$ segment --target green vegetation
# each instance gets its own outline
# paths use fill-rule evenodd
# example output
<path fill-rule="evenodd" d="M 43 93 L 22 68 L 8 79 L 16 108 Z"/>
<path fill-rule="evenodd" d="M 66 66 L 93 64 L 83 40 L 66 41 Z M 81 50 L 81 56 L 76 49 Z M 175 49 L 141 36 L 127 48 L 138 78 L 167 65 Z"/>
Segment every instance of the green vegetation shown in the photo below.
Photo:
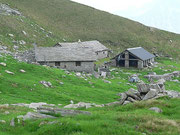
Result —
<path fill-rule="evenodd" d="M 152 29 L 141 24 L 124 18 L 101 11 L 73 2 L 69 0 L 0 0 L 0 3 L 5 3 L 10 4 L 10 7 L 19 9 L 25 17 L 19 17 L 5 16 L 1 15 L 0 28 L 0 41 L 7 45 L 12 45 L 12 40 L 24 40 L 27 42 L 27 46 L 32 46 L 32 43 L 36 42 L 39 46 L 51 46 L 58 42 L 63 42 L 63 38 L 67 41 L 78 41 L 79 38 L 83 41 L 88 40 L 98 40 L 114 50 L 114 54 L 126 48 L 133 47 L 141 46 L 153 52 L 157 52 L 173 56 L 180 59 L 180 37 L 179 35 L 155 29 Z M 46 37 L 46 34 L 50 31 L 54 34 L 50 37 Z M 10 32 L 15 35 L 14 39 L 7 36 Z M 27 37 L 22 34 L 23 30 L 27 32 Z M 45 29 L 45 32 L 40 29 L 41 27 Z M 36 35 L 35 37 L 32 35 Z"/>
<path fill-rule="evenodd" d="M 142 77 L 149 72 L 153 71 L 159 74 L 180 70 L 180 65 L 178 62 L 163 58 L 156 60 L 159 62 L 158 67 L 152 69 L 146 69 L 142 70 L 117 68 L 113 71 L 111 76 L 107 79 L 113 83 L 111 84 L 107 84 L 101 79 L 97 79 L 89 76 L 87 82 L 85 79 L 76 77 L 75 73 L 67 74 L 63 70 L 18 62 L 10 57 L 0 58 L 0 62 L 8 63 L 6 67 L 0 66 L 0 104 L 43 102 L 46 102 L 50 104 L 59 104 L 68 105 L 72 99 L 75 103 L 80 102 L 87 102 L 101 104 L 117 101 L 119 97 L 115 94 L 126 91 L 130 88 L 136 88 L 135 84 L 128 85 L 128 77 L 130 74 L 139 73 L 141 80 L 148 81 Z M 60 124 L 44 125 L 39 124 L 43 121 L 55 121 L 51 119 L 35 120 L 28 120 L 21 124 L 16 123 L 16 127 L 10 127 L 9 124 L 11 119 L 19 115 L 24 115 L 30 110 L 26 108 L 8 106 L 10 107 L 0 107 L 0 120 L 5 120 L 7 124 L 0 124 L 0 133 L 3 135 L 12 135 L 16 134 L 21 135 L 43 135 L 47 134 L 52 135 L 98 135 L 102 134 L 107 135 L 140 135 L 145 132 L 148 135 L 176 135 L 180 134 L 179 126 L 180 126 L 180 99 L 171 99 L 166 97 L 156 100 L 152 100 L 131 104 L 124 106 L 116 106 L 100 108 L 91 108 L 86 110 L 92 112 L 92 116 L 85 116 L 81 115 L 73 117 L 58 117 L 57 120 Z M 180 91 L 179 83 L 167 81 L 166 84 L 166 88 Z M 53 88 L 46 88 L 38 82 L 43 80 L 52 82 Z M 158 114 L 147 109 L 155 106 L 161 108 L 163 113 Z M 10 75 L 5 72 L 6 69 L 15 73 L 14 75 Z M 20 69 L 24 69 L 26 73 L 19 72 Z M 4 114 L 5 111 L 9 111 L 11 114 Z M 63 81 L 64 85 L 58 83 Z M 172 71 L 166 71 L 166 69 L 170 69 Z M 174 78 L 177 79 L 180 81 L 180 78 Z M 89 84 L 90 81 L 94 84 Z M 79 110 L 85 110 L 84 108 Z"/>

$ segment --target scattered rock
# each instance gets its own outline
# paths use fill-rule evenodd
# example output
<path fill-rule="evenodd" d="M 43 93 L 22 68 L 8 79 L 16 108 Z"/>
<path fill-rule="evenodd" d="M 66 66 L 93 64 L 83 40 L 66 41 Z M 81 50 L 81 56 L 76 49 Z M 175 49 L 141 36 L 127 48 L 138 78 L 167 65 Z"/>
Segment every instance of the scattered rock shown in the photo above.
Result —
<path fill-rule="evenodd" d="M 111 81 L 105 80 L 103 81 L 106 83 L 112 84 L 111 83 Z"/>
<path fill-rule="evenodd" d="M 146 100 L 154 98 L 156 96 L 157 96 L 158 93 L 157 90 L 153 89 L 150 89 L 150 90 L 145 96 L 143 99 L 144 100 Z"/>
<path fill-rule="evenodd" d="M 63 107 L 66 108 L 81 108 L 85 107 L 86 109 L 89 108 L 90 108 L 96 104 L 88 103 L 80 102 L 76 104 L 70 104 L 66 106 Z"/>
<path fill-rule="evenodd" d="M 0 120 L 1 125 L 2 124 L 5 124 L 7 122 L 4 120 Z"/>
<path fill-rule="evenodd" d="M 15 122 L 14 118 L 13 118 L 10 123 L 10 126 L 15 127 Z"/>
<path fill-rule="evenodd" d="M 7 34 L 11 37 L 14 37 L 14 35 L 12 34 Z"/>
<path fill-rule="evenodd" d="M 24 31 L 21 32 L 26 36 L 28 34 Z"/>
<path fill-rule="evenodd" d="M 76 75 L 77 77 L 81 77 L 81 73 L 77 72 Z"/>
<path fill-rule="evenodd" d="M 27 114 L 23 116 L 23 120 L 34 119 L 39 119 L 50 118 L 54 118 L 52 119 L 56 118 L 56 117 L 49 115 L 39 113 L 29 112 Z"/>
<path fill-rule="evenodd" d="M 156 107 L 152 107 L 148 109 L 157 113 L 162 113 L 163 112 L 160 108 Z"/>
<path fill-rule="evenodd" d="M 65 83 L 61 82 L 58 84 L 62 85 Z"/>
<path fill-rule="evenodd" d="M 141 80 L 137 77 L 139 76 L 135 74 L 133 75 L 129 78 L 129 82 L 134 83 L 135 82 L 139 82 Z"/>
<path fill-rule="evenodd" d="M 21 16 L 21 13 L 17 10 L 10 8 L 8 5 L 4 4 L 0 4 L 0 14 L 5 15 L 16 15 Z"/>
<path fill-rule="evenodd" d="M 47 114 L 60 114 L 62 116 L 72 116 L 80 114 L 86 115 L 90 115 L 91 113 L 86 111 L 72 110 L 68 110 L 56 108 L 44 107 L 39 107 L 38 109 L 37 107 L 37 111 L 40 113 Z"/>
<path fill-rule="evenodd" d="M 132 103 L 130 101 L 126 101 L 122 104 L 124 105 L 128 105 L 126 104 Z"/>
<path fill-rule="evenodd" d="M 22 69 L 20 69 L 20 72 L 25 73 L 26 71 Z"/>
<path fill-rule="evenodd" d="M 180 98 L 180 92 L 175 91 L 171 90 L 166 90 L 165 92 L 168 97 L 173 98 Z"/>
<path fill-rule="evenodd" d="M 23 40 L 20 40 L 19 43 L 21 45 L 25 45 L 27 43 Z"/>
<path fill-rule="evenodd" d="M 14 75 L 14 73 L 10 71 L 6 70 L 4 71 L 9 74 Z"/>
<path fill-rule="evenodd" d="M 38 82 L 48 88 L 51 87 L 52 87 L 52 86 L 51 82 L 47 81 L 49 82 L 43 81 Z"/>
<path fill-rule="evenodd" d="M 3 62 L 1 62 L 0 65 L 4 66 L 5 68 L 7 65 L 7 64 Z"/>

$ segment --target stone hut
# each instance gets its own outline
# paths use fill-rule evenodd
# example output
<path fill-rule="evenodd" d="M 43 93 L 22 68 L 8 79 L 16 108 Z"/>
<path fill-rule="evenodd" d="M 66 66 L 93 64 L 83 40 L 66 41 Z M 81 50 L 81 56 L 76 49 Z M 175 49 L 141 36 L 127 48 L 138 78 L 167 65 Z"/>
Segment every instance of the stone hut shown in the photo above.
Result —
<path fill-rule="evenodd" d="M 90 72 L 90 73 L 94 71 L 95 66 L 94 62 L 96 61 L 96 57 L 92 52 L 92 50 L 88 49 L 85 50 L 81 48 L 77 49 L 66 48 L 62 47 L 36 47 L 35 50 L 35 56 L 36 62 L 37 62 L 42 65 L 46 65 L 59 68 L 64 69 L 71 71 L 75 71 L 82 72 L 82 71 L 86 72 Z"/>
<path fill-rule="evenodd" d="M 152 65 L 154 62 L 154 60 L 155 56 L 141 47 L 137 47 L 135 48 L 130 48 L 117 55 L 117 56 L 112 59 L 111 60 L 111 64 L 112 66 L 123 67 L 130 68 L 128 67 L 133 67 L 141 69 L 148 66 Z"/>
<path fill-rule="evenodd" d="M 109 52 L 110 50 L 98 41 L 94 40 L 96 41 L 89 41 L 81 42 L 81 41 L 70 43 L 58 43 L 55 45 L 53 46 L 56 47 L 61 47 L 76 48 L 81 48 L 85 50 L 87 49 L 91 49 L 94 54 L 95 54 L 97 59 L 101 59 L 109 57 Z"/>

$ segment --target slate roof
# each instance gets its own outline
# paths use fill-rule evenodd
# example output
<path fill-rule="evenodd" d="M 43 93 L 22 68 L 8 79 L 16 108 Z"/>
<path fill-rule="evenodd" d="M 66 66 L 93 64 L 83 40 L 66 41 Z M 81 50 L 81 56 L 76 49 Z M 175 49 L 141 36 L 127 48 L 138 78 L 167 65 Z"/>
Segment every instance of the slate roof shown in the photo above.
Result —
<path fill-rule="evenodd" d="M 127 51 L 128 51 L 139 58 L 140 59 L 144 61 L 145 60 L 147 60 L 156 57 L 154 55 L 144 49 L 145 48 L 139 47 L 135 47 L 137 48 L 128 48 Z"/>
<path fill-rule="evenodd" d="M 58 61 L 67 61 L 65 62 L 70 61 L 96 61 L 96 57 L 94 53 L 93 53 L 91 49 L 87 49 L 85 50 L 81 48 L 75 49 L 60 47 L 39 47 L 35 49 L 35 57 L 38 62 L 43 61 L 47 61 L 51 62 Z"/>
<path fill-rule="evenodd" d="M 91 51 L 98 52 L 99 51 L 110 50 L 98 41 L 96 40 L 93 41 L 89 41 L 81 42 L 65 43 L 58 43 L 54 46 L 59 47 L 57 46 L 61 47 L 65 47 L 76 48 L 91 49 L 93 50 Z"/>

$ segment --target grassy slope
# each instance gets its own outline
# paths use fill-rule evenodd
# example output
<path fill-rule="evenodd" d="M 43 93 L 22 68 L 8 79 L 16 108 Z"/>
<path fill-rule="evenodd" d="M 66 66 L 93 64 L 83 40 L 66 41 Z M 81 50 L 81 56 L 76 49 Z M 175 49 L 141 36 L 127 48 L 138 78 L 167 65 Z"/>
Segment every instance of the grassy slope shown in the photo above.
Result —
<path fill-rule="evenodd" d="M 31 134 L 38 135 L 42 135 L 46 134 L 53 135 L 57 135 L 61 134 L 66 135 L 97 135 L 101 134 L 108 135 L 140 135 L 144 133 L 156 135 L 162 135 L 167 134 L 172 135 L 178 135 L 180 132 L 178 128 L 180 125 L 180 99 L 174 99 L 164 98 L 154 101 L 141 102 L 124 106 L 120 106 L 100 108 L 91 108 L 87 110 L 92 112 L 92 116 L 82 116 L 59 118 L 58 120 L 61 124 L 39 126 L 41 121 L 53 121 L 49 119 L 48 120 L 26 121 L 24 125 L 19 124 L 14 128 L 8 126 L 11 119 L 17 115 L 24 114 L 30 110 L 24 108 L 8 107 L 0 108 L 0 120 L 6 120 L 8 123 L 0 125 L 0 131 L 2 135 L 7 135 L 20 134 L 27 135 Z M 113 84 L 106 84 L 100 79 L 90 78 L 86 81 L 82 79 L 77 78 L 74 74 L 70 75 L 66 74 L 65 71 L 34 65 L 18 62 L 9 57 L 0 58 L 0 62 L 4 62 L 7 63 L 7 67 L 0 66 L 0 92 L 1 90 L 0 99 L 0 104 L 9 103 L 19 103 L 44 102 L 56 104 L 60 104 L 67 105 L 71 99 L 76 103 L 80 101 L 101 104 L 116 101 L 119 97 L 116 96 L 117 93 L 125 91 L 132 87 L 136 88 L 135 84 L 127 85 L 129 73 L 141 73 L 140 78 L 145 81 L 148 81 L 142 77 L 150 71 L 152 70 L 140 70 L 129 69 L 131 70 L 123 69 L 116 69 L 112 74 L 113 77 L 108 78 Z M 159 66 L 151 71 L 157 72 L 159 74 L 167 73 L 165 69 L 180 70 L 180 64 L 176 62 L 161 58 Z M 165 88 L 180 91 L 180 84 L 175 82 L 167 82 Z M 154 106 L 157 106 L 164 110 L 162 114 L 157 114 L 147 109 Z M 50 81 L 53 85 L 53 88 L 46 88 L 38 82 L 42 80 Z M 6 69 L 15 73 L 15 75 L 10 75 L 4 72 Z M 26 73 L 19 72 L 20 69 L 24 69 Z M 4 114 L 5 111 L 10 111 L 9 115 Z M 93 82 L 93 85 L 89 84 L 89 81 Z M 62 81 L 64 85 L 58 83 Z M 159 68 L 163 66 L 163 70 Z M 180 82 L 180 78 L 177 78 Z M 169 66 L 171 65 L 176 67 Z"/>
<path fill-rule="evenodd" d="M 118 16 L 113 15 L 106 12 L 101 11 L 66 0 L 12 0 L 0 0 L 0 2 L 10 4 L 11 7 L 17 8 L 28 18 L 24 18 L 30 21 L 29 23 L 35 23 L 44 28 L 48 31 L 52 31 L 55 36 L 50 38 L 46 38 L 41 32 L 39 33 L 34 31 L 35 28 L 30 28 L 27 22 L 18 22 L 17 18 L 7 17 L 1 16 L 0 27 L 5 29 L 0 29 L 0 31 L 5 39 L 6 38 L 8 39 L 3 41 L 8 44 L 6 41 L 10 39 L 7 36 L 7 32 L 13 33 L 20 38 L 28 40 L 28 44 L 35 42 L 42 46 L 50 46 L 59 41 L 63 41 L 64 38 L 68 41 L 77 41 L 78 39 L 85 40 L 92 40 L 96 39 L 109 46 L 115 50 L 115 52 L 119 51 L 128 47 L 142 46 L 150 50 L 162 52 L 166 54 L 170 54 L 179 58 L 180 46 L 180 36 L 175 34 L 163 31 L 158 30 L 150 31 L 149 27 L 143 26 L 143 25 Z M 21 29 L 25 29 L 29 33 L 29 37 L 24 37 L 21 33 Z M 32 37 L 34 32 L 38 38 Z M 171 44 L 170 40 L 174 41 Z"/>

